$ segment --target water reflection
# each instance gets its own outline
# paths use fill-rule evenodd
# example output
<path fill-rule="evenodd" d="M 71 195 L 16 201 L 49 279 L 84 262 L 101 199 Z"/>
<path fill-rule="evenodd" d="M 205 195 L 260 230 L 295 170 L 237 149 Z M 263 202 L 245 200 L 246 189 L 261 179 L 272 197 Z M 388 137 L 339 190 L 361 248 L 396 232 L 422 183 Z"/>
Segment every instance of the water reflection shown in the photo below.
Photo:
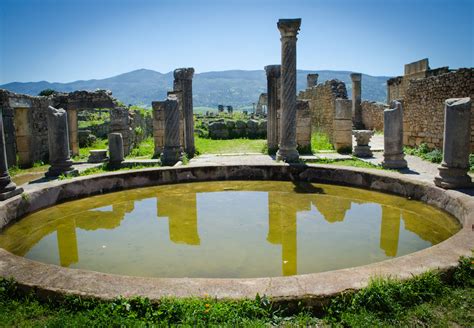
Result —
<path fill-rule="evenodd" d="M 0 234 L 0 246 L 18 255 L 67 267 L 80 267 L 116 273 L 161 276 L 227 276 L 231 277 L 291 275 L 328 270 L 369 263 L 409 253 L 440 242 L 460 229 L 455 220 L 437 209 L 398 197 L 368 191 L 336 186 L 282 182 L 235 182 L 198 183 L 139 189 L 98 196 L 59 205 L 30 215 Z M 113 253 L 104 251 L 105 247 L 113 248 Z M 168 232 L 163 231 L 167 221 Z M 162 239 L 168 234 L 169 241 Z"/>

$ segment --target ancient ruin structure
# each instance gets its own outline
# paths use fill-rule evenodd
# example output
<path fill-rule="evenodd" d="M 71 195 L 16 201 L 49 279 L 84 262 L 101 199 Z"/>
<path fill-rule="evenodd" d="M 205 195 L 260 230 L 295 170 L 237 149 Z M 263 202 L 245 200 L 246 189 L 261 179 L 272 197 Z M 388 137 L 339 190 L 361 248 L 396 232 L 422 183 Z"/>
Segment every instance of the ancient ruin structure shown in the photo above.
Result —
<path fill-rule="evenodd" d="M 179 106 L 181 107 L 180 111 L 183 113 L 184 119 L 184 149 L 188 156 L 189 157 L 193 157 L 195 152 L 194 135 L 193 101 L 192 96 L 192 81 L 194 74 L 194 68 L 179 68 L 174 71 L 174 91 L 180 92 L 178 99 Z"/>
<path fill-rule="evenodd" d="M 407 163 L 404 158 L 403 147 L 403 108 L 401 103 L 397 101 L 392 101 L 390 108 L 384 111 L 384 159 L 381 165 L 385 168 L 394 169 L 402 169 L 407 167 Z"/>
<path fill-rule="evenodd" d="M 352 87 L 352 111 L 354 126 L 357 129 L 362 129 L 364 128 L 362 120 L 361 103 L 361 88 L 362 74 L 358 73 L 351 73 Z"/>
<path fill-rule="evenodd" d="M 354 148 L 354 153 L 353 151 L 354 156 L 364 158 L 368 157 L 372 157 L 373 155 L 369 145 L 370 140 L 374 133 L 372 130 L 353 130 L 353 134 L 355 137 L 356 141 L 356 145 Z"/>
<path fill-rule="evenodd" d="M 443 144 L 443 161 L 439 167 L 439 174 L 434 181 L 436 185 L 446 189 L 463 188 L 472 187 L 471 177 L 467 174 L 469 170 L 470 141 L 471 133 L 471 98 L 453 98 L 445 101 L 444 139 Z"/>
<path fill-rule="evenodd" d="M 108 135 L 109 157 L 109 167 L 112 168 L 120 168 L 121 164 L 124 160 L 124 150 L 122 134 L 120 133 L 111 133 Z"/>
<path fill-rule="evenodd" d="M 280 131 L 279 148 L 277 154 L 277 159 L 287 162 L 296 162 L 299 158 L 299 154 L 297 149 L 296 134 L 296 56 L 296 48 L 297 36 L 301 23 L 301 19 L 280 19 L 277 25 L 281 35 L 281 54 L 282 58 L 281 67 L 281 110 Z"/>
<path fill-rule="evenodd" d="M 49 160 L 50 165 L 51 165 L 45 175 L 48 177 L 56 177 L 60 175 L 68 175 L 77 174 L 77 170 L 72 167 L 73 162 L 70 157 L 70 155 L 68 125 L 67 112 L 63 109 L 57 109 L 49 105 L 47 119 L 48 129 Z"/>
<path fill-rule="evenodd" d="M 462 68 L 455 70 L 450 70 L 447 66 L 435 69 L 430 69 L 428 59 L 424 59 L 419 61 L 405 65 L 405 75 L 389 79 L 387 83 L 388 100 L 399 100 L 403 101 L 404 119 L 404 145 L 415 146 L 425 143 L 428 147 L 441 149 L 443 145 L 443 132 L 445 100 L 450 98 L 467 97 L 474 99 L 474 68 Z M 470 151 L 474 153 L 474 135 L 470 136 Z M 471 122 L 471 130 L 474 130 L 474 118 Z"/>
<path fill-rule="evenodd" d="M 90 150 L 90 154 L 88 158 L 88 163 L 99 163 L 106 162 L 108 159 L 107 154 L 107 150 L 105 149 L 96 149 L 94 150 Z"/>
<path fill-rule="evenodd" d="M 317 85 L 318 81 L 319 74 L 313 73 L 315 74 L 308 74 L 307 77 L 307 88 L 312 88 L 312 87 Z"/>
<path fill-rule="evenodd" d="M 0 107 L 0 201 L 10 198 L 19 194 L 23 192 L 23 188 L 18 188 L 15 183 L 12 182 L 8 171 L 8 166 L 6 152 L 3 121 L 2 109 Z"/>
<path fill-rule="evenodd" d="M 352 104 L 351 100 L 339 98 L 335 100 L 335 109 L 333 123 L 333 133 L 332 140 L 335 150 L 339 152 L 352 152 Z"/>
<path fill-rule="evenodd" d="M 279 102 L 280 78 L 280 65 L 268 65 L 270 66 L 265 66 L 265 68 L 267 79 L 267 93 L 268 97 L 267 122 L 267 139 L 268 151 L 272 154 L 276 153 L 278 146 L 278 136 L 277 113 L 280 106 Z"/>
<path fill-rule="evenodd" d="M 159 104 L 163 108 L 164 116 L 164 149 L 163 153 L 161 157 L 161 161 L 162 165 L 167 166 L 172 166 L 181 160 L 181 156 L 179 136 L 179 114 L 178 101 L 177 97 L 173 96 L 168 96 L 167 100 L 164 101 Z"/>
<path fill-rule="evenodd" d="M 266 108 L 267 109 L 268 100 L 267 93 L 261 93 L 259 97 L 258 101 L 256 105 L 255 114 L 258 115 L 263 115 L 267 112 Z"/>
<path fill-rule="evenodd" d="M 232 114 L 233 112 L 233 106 L 228 105 L 227 107 L 226 105 L 226 107 L 228 114 Z"/>

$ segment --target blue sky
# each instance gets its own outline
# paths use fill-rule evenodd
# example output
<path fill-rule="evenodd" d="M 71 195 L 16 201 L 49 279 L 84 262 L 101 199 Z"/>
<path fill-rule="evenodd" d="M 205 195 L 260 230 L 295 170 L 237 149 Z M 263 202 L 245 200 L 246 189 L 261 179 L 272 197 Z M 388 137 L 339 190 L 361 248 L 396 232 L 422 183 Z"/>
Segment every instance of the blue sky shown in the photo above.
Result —
<path fill-rule="evenodd" d="M 453 68 L 474 66 L 473 39 L 474 0 L 259 0 L 226 1 L 222 0 L 172 0 L 0 0 L 0 83 L 16 81 L 34 81 L 67 82 L 82 79 L 100 79 L 141 68 L 167 72 L 175 68 L 192 66 L 199 72 L 235 69 L 262 69 L 265 65 L 280 63 L 280 41 L 276 23 L 279 18 L 303 18 L 298 43 L 298 69 L 324 69 L 357 71 L 373 75 L 402 75 L 404 64 L 426 57 L 430 58 L 431 67 L 449 66 Z"/>

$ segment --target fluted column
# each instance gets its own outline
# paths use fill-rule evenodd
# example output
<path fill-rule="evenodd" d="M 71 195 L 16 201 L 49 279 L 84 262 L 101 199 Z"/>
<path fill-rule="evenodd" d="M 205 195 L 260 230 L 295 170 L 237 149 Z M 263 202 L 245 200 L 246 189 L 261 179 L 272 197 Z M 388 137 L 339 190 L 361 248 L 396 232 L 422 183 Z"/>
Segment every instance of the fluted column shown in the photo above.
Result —
<path fill-rule="evenodd" d="M 185 133 L 184 134 L 185 138 L 184 143 L 185 151 L 189 157 L 193 157 L 195 152 L 194 133 L 193 109 L 192 88 L 192 81 L 194 74 L 194 68 L 179 68 L 174 71 L 174 91 L 181 91 L 182 93 L 180 101 L 180 105 L 182 109 L 184 116 Z"/>
<path fill-rule="evenodd" d="M 268 150 L 270 154 L 274 154 L 278 148 L 278 142 L 277 119 L 277 112 L 279 105 L 278 84 L 280 81 L 280 75 L 281 65 L 270 65 L 265 67 L 267 78 L 267 95 L 268 99 L 267 116 L 267 140 Z"/>
<path fill-rule="evenodd" d="M 0 201 L 4 200 L 19 194 L 24 190 L 21 188 L 17 188 L 15 183 L 12 182 L 8 171 L 8 166 L 6 153 L 5 138 L 4 134 L 3 117 L 3 112 L 0 107 Z"/>
<path fill-rule="evenodd" d="M 310 88 L 317 85 L 318 81 L 319 74 L 315 73 L 312 73 L 307 75 L 307 88 Z"/>
<path fill-rule="evenodd" d="M 364 129 L 362 118 L 361 97 L 361 85 L 362 73 L 353 73 L 349 76 L 351 76 L 352 84 L 352 109 L 353 123 L 356 130 L 360 130 Z"/>
<path fill-rule="evenodd" d="M 280 19 L 277 25 L 281 35 L 281 106 L 280 132 L 279 149 L 277 153 L 277 159 L 287 162 L 297 162 L 299 158 L 299 154 L 297 150 L 296 131 L 296 50 L 297 35 L 301 24 L 301 19 Z"/>
<path fill-rule="evenodd" d="M 180 146 L 179 137 L 179 115 L 178 100 L 175 95 L 169 95 L 167 99 L 162 104 L 164 112 L 164 149 L 163 154 L 161 158 L 162 165 L 171 166 L 177 163 L 181 158 Z"/>
<path fill-rule="evenodd" d="M 438 167 L 439 173 L 435 178 L 434 183 L 438 186 L 446 189 L 463 188 L 468 188 L 474 186 L 468 173 L 469 169 L 470 142 L 471 134 L 471 99 L 467 97 L 465 98 L 452 98 L 445 101 L 444 133 L 443 144 L 443 160 L 440 166 Z"/>
<path fill-rule="evenodd" d="M 50 169 L 44 174 L 48 177 L 56 177 L 60 175 L 72 175 L 77 174 L 77 170 L 72 167 L 73 162 L 70 157 L 70 155 L 68 125 L 67 112 L 63 109 L 57 109 L 49 105 L 47 117 L 48 131 L 49 158 L 50 162 Z"/>

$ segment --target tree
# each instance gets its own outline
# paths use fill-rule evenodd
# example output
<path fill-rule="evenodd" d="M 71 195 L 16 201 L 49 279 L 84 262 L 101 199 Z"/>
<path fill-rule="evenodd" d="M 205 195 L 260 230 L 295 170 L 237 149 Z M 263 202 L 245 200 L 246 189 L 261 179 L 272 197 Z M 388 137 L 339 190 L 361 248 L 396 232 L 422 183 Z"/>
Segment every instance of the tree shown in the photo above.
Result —
<path fill-rule="evenodd" d="M 58 93 L 57 91 L 49 88 L 47 89 L 45 89 L 41 91 L 38 95 L 39 96 L 48 96 Z"/>

